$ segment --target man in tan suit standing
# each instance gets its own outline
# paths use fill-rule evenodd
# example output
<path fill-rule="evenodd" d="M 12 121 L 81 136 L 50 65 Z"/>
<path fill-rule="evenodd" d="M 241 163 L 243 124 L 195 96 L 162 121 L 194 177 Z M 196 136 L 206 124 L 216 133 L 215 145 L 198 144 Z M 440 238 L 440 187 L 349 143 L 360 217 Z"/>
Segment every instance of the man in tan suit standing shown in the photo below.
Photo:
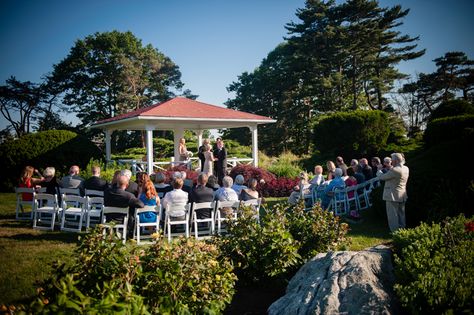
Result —
<path fill-rule="evenodd" d="M 400 228 L 405 228 L 405 203 L 407 199 L 406 185 L 409 175 L 409 168 L 404 165 L 405 159 L 401 153 L 393 153 L 391 154 L 393 168 L 384 174 L 382 171 L 382 165 L 378 165 L 377 178 L 385 182 L 383 194 L 383 198 L 386 202 L 386 210 L 388 219 L 389 229 L 393 232 Z"/>

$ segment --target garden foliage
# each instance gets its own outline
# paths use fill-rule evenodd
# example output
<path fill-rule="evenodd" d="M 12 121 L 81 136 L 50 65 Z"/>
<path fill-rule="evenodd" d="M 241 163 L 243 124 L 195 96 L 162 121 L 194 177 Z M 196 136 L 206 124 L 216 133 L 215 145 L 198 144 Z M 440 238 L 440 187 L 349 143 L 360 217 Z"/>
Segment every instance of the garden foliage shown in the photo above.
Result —
<path fill-rule="evenodd" d="M 470 139 L 474 138 L 474 114 L 469 115 L 454 116 L 435 119 L 428 124 L 424 134 L 424 140 L 427 147 L 430 147 L 444 141 L 458 140 L 465 141 L 467 146 Z"/>
<path fill-rule="evenodd" d="M 403 306 L 410 310 L 414 314 L 438 314 L 469 313 L 474 307 L 474 241 L 474 218 L 465 218 L 462 214 L 454 218 L 447 218 L 440 224 L 429 224 L 424 223 L 413 229 L 403 229 L 396 232 L 393 236 L 396 251 L 395 262 L 397 282 L 395 286 L 395 290 Z"/>
<path fill-rule="evenodd" d="M 378 152 L 385 147 L 390 133 L 389 125 L 390 125 L 388 114 L 382 111 L 364 111 L 359 110 L 350 112 L 339 112 L 325 116 L 318 121 L 314 127 L 314 147 L 328 157 L 334 157 L 340 155 L 345 157 L 364 156 L 373 156 Z"/>
<path fill-rule="evenodd" d="M 191 239 L 180 239 L 170 244 L 161 239 L 155 244 L 149 247 L 128 247 L 112 234 L 103 235 L 100 228 L 85 236 L 76 253 L 78 259 L 70 266 L 60 266 L 57 271 L 38 291 L 38 297 L 30 306 L 32 313 L 65 313 L 112 314 L 116 313 L 137 314 L 172 314 L 217 313 L 222 312 L 226 305 L 231 301 L 235 279 L 231 265 L 227 259 L 221 258 L 216 247 Z"/>
<path fill-rule="evenodd" d="M 284 279 L 290 273 L 298 269 L 309 259 L 318 253 L 337 248 L 341 245 L 346 243 L 347 224 L 343 223 L 332 213 L 323 210 L 317 204 L 311 211 L 305 211 L 303 205 L 299 204 L 291 210 L 286 204 L 278 204 L 266 212 L 261 218 L 261 224 L 258 224 L 251 209 L 246 209 L 236 221 L 231 221 L 228 226 L 229 236 L 214 239 L 220 249 L 224 257 L 228 257 L 233 261 L 239 280 L 246 282 L 260 282 L 268 280 Z"/>
<path fill-rule="evenodd" d="M 465 115 L 474 115 L 474 104 L 461 99 L 454 99 L 442 103 L 434 109 L 429 118 L 430 121 L 441 118 L 456 116 Z"/>
<path fill-rule="evenodd" d="M 10 190 L 16 186 L 21 171 L 25 166 L 30 165 L 41 170 L 49 166 L 55 167 L 58 173 L 65 173 L 71 165 L 77 164 L 82 168 L 86 166 L 91 158 L 100 159 L 102 155 L 99 149 L 91 142 L 86 138 L 71 131 L 59 130 L 50 130 L 47 131 L 28 134 L 16 140 L 10 140 L 0 145 L 0 163 L 4 170 L 0 185 L 2 190 Z"/>

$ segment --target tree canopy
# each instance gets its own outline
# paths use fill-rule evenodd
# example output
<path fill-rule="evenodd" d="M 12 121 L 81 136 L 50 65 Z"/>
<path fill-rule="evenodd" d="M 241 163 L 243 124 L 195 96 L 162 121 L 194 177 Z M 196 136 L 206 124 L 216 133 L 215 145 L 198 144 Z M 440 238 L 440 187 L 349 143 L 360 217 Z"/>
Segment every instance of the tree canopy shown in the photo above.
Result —
<path fill-rule="evenodd" d="M 164 101 L 172 97 L 183 88 L 179 68 L 173 61 L 151 45 L 144 46 L 141 41 L 130 32 L 113 32 L 96 33 L 76 42 L 65 59 L 55 65 L 53 71 L 48 77 L 48 81 L 55 91 L 63 94 L 63 103 L 68 110 L 75 112 L 85 127 L 92 122 L 151 105 L 156 102 Z M 184 95 L 190 95 L 190 91 L 184 91 Z"/>
<path fill-rule="evenodd" d="M 395 68 L 400 61 L 414 59 L 424 54 L 424 50 L 416 50 L 418 37 L 412 37 L 402 34 L 397 28 L 409 11 L 397 6 L 386 8 L 381 8 L 376 0 L 352 0 L 339 4 L 333 1 L 307 0 L 304 8 L 297 10 L 296 15 L 300 21 L 287 24 L 289 37 L 263 60 L 260 66 L 252 73 L 244 73 L 227 88 L 236 94 L 235 98 L 227 102 L 229 107 L 272 116 L 279 120 L 278 124 L 262 128 L 263 147 L 270 151 L 292 150 L 296 152 L 308 152 L 311 140 L 311 124 L 314 116 L 322 112 L 348 110 L 367 109 L 390 110 L 390 105 L 384 95 L 393 88 L 394 81 L 406 76 Z"/>

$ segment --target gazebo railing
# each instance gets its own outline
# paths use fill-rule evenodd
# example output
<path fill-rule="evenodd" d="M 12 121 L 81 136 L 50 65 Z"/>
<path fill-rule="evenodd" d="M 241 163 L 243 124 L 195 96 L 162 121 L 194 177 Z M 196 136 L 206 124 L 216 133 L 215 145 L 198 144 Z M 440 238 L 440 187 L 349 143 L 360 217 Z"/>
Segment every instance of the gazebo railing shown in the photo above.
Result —
<path fill-rule="evenodd" d="M 169 161 L 161 161 L 153 162 L 153 168 L 162 171 L 167 171 L 166 166 L 170 165 L 174 166 L 185 165 L 188 169 L 192 169 L 192 163 L 200 160 L 196 157 L 193 157 L 185 161 L 175 161 L 173 156 Z M 148 162 L 134 159 L 117 159 L 116 162 L 121 165 L 129 164 L 131 166 L 131 170 L 134 175 L 138 172 L 147 172 L 147 163 Z M 249 165 L 253 163 L 253 158 L 242 158 L 232 157 L 227 159 L 227 169 L 231 169 L 238 165 Z"/>

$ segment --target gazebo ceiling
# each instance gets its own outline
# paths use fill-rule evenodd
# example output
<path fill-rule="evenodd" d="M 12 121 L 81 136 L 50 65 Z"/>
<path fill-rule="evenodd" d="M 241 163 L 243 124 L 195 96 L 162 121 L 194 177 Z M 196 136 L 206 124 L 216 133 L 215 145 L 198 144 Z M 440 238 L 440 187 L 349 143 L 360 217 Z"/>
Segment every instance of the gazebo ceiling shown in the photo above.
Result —
<path fill-rule="evenodd" d="M 212 105 L 181 97 L 178 97 L 165 102 L 107 119 L 96 122 L 90 127 L 95 128 L 122 130 L 145 130 L 148 128 L 159 130 L 172 130 L 178 126 L 190 130 L 215 129 L 232 128 L 254 126 L 258 124 L 273 123 L 277 121 L 267 117 L 253 114 Z"/>

